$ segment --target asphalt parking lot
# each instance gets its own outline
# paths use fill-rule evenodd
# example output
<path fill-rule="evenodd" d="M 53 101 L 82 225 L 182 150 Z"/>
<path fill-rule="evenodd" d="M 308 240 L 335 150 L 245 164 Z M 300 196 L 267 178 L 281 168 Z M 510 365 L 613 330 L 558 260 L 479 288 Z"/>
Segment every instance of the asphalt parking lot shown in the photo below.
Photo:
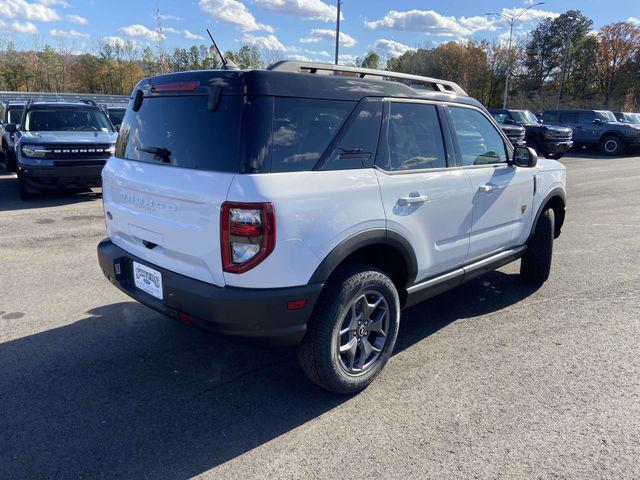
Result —
<path fill-rule="evenodd" d="M 48 197 L 25 203 L 18 199 L 15 177 L 0 172 L 0 479 L 58 478 L 283 478 L 533 478 L 556 479 L 640 478 L 640 157 L 605 158 L 587 155 L 562 159 L 568 168 L 569 209 L 562 237 L 556 243 L 552 278 L 538 291 L 519 283 L 516 263 L 410 309 L 403 314 L 396 353 L 376 382 L 358 397 L 337 397 L 311 385 L 297 367 L 292 350 L 271 350 L 238 344 L 183 326 L 127 299 L 103 278 L 96 261 L 95 246 L 104 235 L 100 196 L 94 193 Z"/>

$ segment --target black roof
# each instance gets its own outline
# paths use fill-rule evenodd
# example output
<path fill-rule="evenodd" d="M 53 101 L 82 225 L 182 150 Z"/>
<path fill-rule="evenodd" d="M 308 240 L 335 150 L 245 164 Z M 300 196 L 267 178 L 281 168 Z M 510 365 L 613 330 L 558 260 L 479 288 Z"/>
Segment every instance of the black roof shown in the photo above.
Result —
<path fill-rule="evenodd" d="M 600 109 L 550 109 L 544 110 L 544 113 L 551 112 L 569 112 L 573 113 L 588 112 L 596 112 L 609 111 L 608 109 L 604 108 Z"/>
<path fill-rule="evenodd" d="M 369 70 L 350 67 L 337 67 L 339 73 L 334 72 L 335 66 L 320 64 L 307 64 L 303 62 L 280 62 L 265 70 L 218 70 L 177 72 L 142 79 L 136 88 L 144 91 L 145 96 L 155 96 L 154 86 L 165 84 L 191 84 L 183 94 L 210 94 L 212 88 L 220 87 L 223 95 L 259 95 L 353 101 L 358 101 L 365 97 L 384 97 L 426 99 L 461 103 L 482 107 L 481 103 L 470 97 L 458 86 L 452 82 L 391 72 Z M 291 71 L 291 64 L 286 69 L 282 68 L 283 63 L 302 65 L 310 71 Z M 313 69 L 320 65 L 331 73 L 319 73 Z M 180 95 L 179 91 L 171 95 Z"/>

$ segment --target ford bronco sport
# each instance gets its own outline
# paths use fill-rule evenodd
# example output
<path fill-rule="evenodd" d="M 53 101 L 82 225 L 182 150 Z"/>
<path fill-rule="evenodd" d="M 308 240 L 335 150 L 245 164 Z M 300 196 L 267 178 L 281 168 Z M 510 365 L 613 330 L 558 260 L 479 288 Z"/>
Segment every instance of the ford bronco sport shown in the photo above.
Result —
<path fill-rule="evenodd" d="M 573 141 L 576 146 L 597 147 L 606 155 L 621 155 L 630 147 L 640 145 L 640 126 L 620 123 L 611 111 L 601 110 L 548 110 L 543 113 L 544 124 L 570 127 L 573 131 Z"/>
<path fill-rule="evenodd" d="M 14 125 L 5 127 L 8 131 L 17 132 L 17 138 L 15 148 L 16 155 L 19 192 L 23 200 L 31 198 L 37 191 L 63 189 L 81 189 L 100 186 L 102 169 L 108 157 L 114 153 L 117 134 L 103 109 L 92 102 L 29 100 L 25 106 L 19 128 Z"/>
<path fill-rule="evenodd" d="M 143 79 L 134 90 L 121 127 L 115 153 L 103 169 L 103 198 L 108 238 L 98 245 L 99 263 L 107 279 L 128 295 L 146 305 L 183 322 L 223 334 L 296 346 L 303 371 L 316 383 L 333 392 L 350 393 L 362 390 L 377 376 L 393 352 L 402 309 L 458 285 L 471 278 L 520 258 L 522 280 L 541 285 L 550 273 L 553 241 L 560 233 L 565 215 L 565 167 L 555 160 L 541 160 L 527 147 L 514 148 L 483 106 L 453 82 L 376 70 L 283 60 L 265 70 L 184 72 Z"/>
<path fill-rule="evenodd" d="M 538 118 L 530 110 L 496 109 L 490 109 L 489 111 L 500 126 L 523 126 L 526 134 L 525 137 L 526 145 L 536 150 L 537 154 L 550 158 L 558 159 L 562 157 L 573 145 L 571 128 L 566 127 L 546 125 L 539 122 Z"/>

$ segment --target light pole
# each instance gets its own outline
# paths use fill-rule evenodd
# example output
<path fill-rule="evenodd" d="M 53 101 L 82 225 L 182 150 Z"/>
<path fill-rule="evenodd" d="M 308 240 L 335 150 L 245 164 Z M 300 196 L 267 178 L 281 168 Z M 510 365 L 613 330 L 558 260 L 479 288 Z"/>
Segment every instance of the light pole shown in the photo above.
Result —
<path fill-rule="evenodd" d="M 569 23 L 565 39 L 563 56 L 563 60 L 562 64 L 561 73 L 560 85 L 556 102 L 556 109 L 559 109 L 563 93 L 564 88 L 565 74 L 566 66 L 568 55 L 568 51 L 571 33 L 571 23 Z M 570 16 L 569 19 L 572 20 L 576 20 L 576 16 Z"/>
<path fill-rule="evenodd" d="M 503 99 L 503 109 L 507 109 L 509 83 L 511 64 L 511 49 L 514 25 L 521 16 L 530 9 L 537 6 L 543 5 L 546 2 L 539 2 L 520 10 L 516 15 L 508 16 L 501 13 L 486 13 L 485 16 L 498 16 L 505 20 L 510 25 L 508 45 L 508 54 L 506 72 L 505 85 Z"/>
<path fill-rule="evenodd" d="M 337 12 L 336 27 L 335 60 L 335 65 L 338 65 L 339 55 L 339 42 L 340 28 L 340 24 L 341 6 L 342 0 L 337 0 Z"/>

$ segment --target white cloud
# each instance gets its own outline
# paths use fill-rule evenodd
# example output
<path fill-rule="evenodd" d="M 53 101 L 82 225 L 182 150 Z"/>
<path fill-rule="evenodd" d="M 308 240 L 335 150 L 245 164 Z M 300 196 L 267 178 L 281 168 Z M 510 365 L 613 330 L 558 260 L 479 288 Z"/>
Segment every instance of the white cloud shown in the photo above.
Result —
<path fill-rule="evenodd" d="M 335 21 L 337 14 L 337 9 L 334 5 L 330 5 L 320 0 L 255 0 L 256 4 L 263 9 L 285 14 L 291 15 L 308 20 L 318 20 L 328 22 Z M 341 14 L 342 19 L 345 17 Z"/>
<path fill-rule="evenodd" d="M 81 32 L 71 29 L 67 31 L 64 30 L 54 29 L 49 30 L 49 34 L 54 37 L 61 38 L 89 38 L 90 36 L 89 34 Z"/>
<path fill-rule="evenodd" d="M 109 45 L 113 47 L 124 47 L 128 41 L 118 36 L 104 36 L 103 39 L 104 43 Z"/>
<path fill-rule="evenodd" d="M 640 18 L 636 17 L 628 17 L 626 21 L 640 27 Z"/>
<path fill-rule="evenodd" d="M 300 61 L 309 62 L 313 61 L 310 57 L 300 54 L 293 54 L 287 56 L 287 59 L 296 61 Z"/>
<path fill-rule="evenodd" d="M 164 40 L 167 37 L 163 34 L 160 34 L 158 31 L 152 30 L 142 25 L 138 24 L 133 24 L 128 26 L 122 27 L 118 29 L 118 32 L 130 37 L 140 37 L 150 41 Z M 165 31 L 169 31 L 166 28 Z"/>
<path fill-rule="evenodd" d="M 199 6 L 201 10 L 207 13 L 216 20 L 231 24 L 242 31 L 255 31 L 262 30 L 273 34 L 273 28 L 268 25 L 258 23 L 252 13 L 248 10 L 244 4 L 236 0 L 199 0 Z"/>
<path fill-rule="evenodd" d="M 0 16 L 11 19 L 22 18 L 29 20 L 47 22 L 56 21 L 60 19 L 60 18 L 56 11 L 48 6 L 40 3 L 31 3 L 24 0 L 0 0 Z"/>
<path fill-rule="evenodd" d="M 66 18 L 69 22 L 78 24 L 82 25 L 86 25 L 89 21 L 87 19 L 78 15 L 72 14 L 68 15 L 66 15 Z"/>
<path fill-rule="evenodd" d="M 358 57 L 356 55 L 352 54 L 340 54 L 339 57 L 339 63 L 348 66 L 356 66 L 356 61 Z"/>
<path fill-rule="evenodd" d="M 401 12 L 397 11 L 390 11 L 380 20 L 365 22 L 365 26 L 370 29 L 377 29 L 398 30 L 419 32 L 423 32 L 428 34 L 452 36 L 459 35 L 467 35 L 480 30 L 495 30 L 494 22 L 483 16 L 465 17 L 458 18 L 451 16 L 444 16 L 432 10 L 415 10 Z"/>
<path fill-rule="evenodd" d="M 555 12 L 535 9 L 529 9 L 520 16 L 518 22 L 538 21 L 543 20 L 547 18 L 557 18 L 560 14 Z M 510 17 L 516 16 L 520 13 L 522 9 L 518 8 L 503 8 L 501 13 L 505 16 Z"/>
<path fill-rule="evenodd" d="M 302 43 L 317 43 L 323 40 L 330 40 L 335 41 L 335 30 L 329 29 L 312 29 L 311 33 L 311 37 L 301 38 L 300 41 Z M 341 46 L 346 47 L 352 47 L 357 44 L 357 40 L 353 37 L 343 32 L 340 32 L 340 42 Z"/>
<path fill-rule="evenodd" d="M 39 4 L 47 6 L 60 6 L 63 8 L 68 8 L 70 7 L 69 3 L 65 0 L 36 0 Z"/>
<path fill-rule="evenodd" d="M 249 34 L 245 34 L 243 37 L 243 42 L 249 45 L 254 46 L 260 49 L 271 51 L 278 51 L 282 52 L 287 51 L 287 48 L 279 41 L 275 35 L 271 34 L 264 36 L 256 36 Z"/>
<path fill-rule="evenodd" d="M 183 33 L 184 37 L 189 40 L 204 40 L 204 37 L 200 35 L 196 34 L 193 33 L 186 29 L 185 29 Z"/>
<path fill-rule="evenodd" d="M 27 21 L 23 22 L 15 21 L 10 24 L 5 23 L 1 18 L 0 21 L 0 30 L 5 30 L 14 31 L 20 33 L 32 34 L 37 32 L 37 27 L 32 23 Z"/>
<path fill-rule="evenodd" d="M 159 17 L 160 19 L 165 20 L 173 20 L 180 21 L 181 19 L 181 17 L 169 14 L 160 14 Z"/>
<path fill-rule="evenodd" d="M 386 58 L 390 58 L 399 56 L 410 50 L 415 50 L 408 46 L 396 41 L 389 39 L 379 39 L 374 42 L 374 49 L 381 57 Z"/>

